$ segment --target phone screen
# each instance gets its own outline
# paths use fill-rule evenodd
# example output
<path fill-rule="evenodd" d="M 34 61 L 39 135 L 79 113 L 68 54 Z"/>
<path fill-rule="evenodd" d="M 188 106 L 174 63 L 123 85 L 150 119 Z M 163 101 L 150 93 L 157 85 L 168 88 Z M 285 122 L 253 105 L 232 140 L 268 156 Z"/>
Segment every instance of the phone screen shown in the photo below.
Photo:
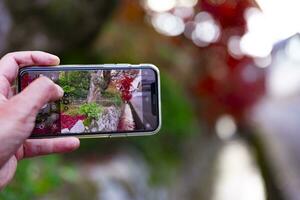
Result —
<path fill-rule="evenodd" d="M 138 69 L 92 69 L 68 70 L 59 68 L 48 70 L 40 68 L 32 70 L 27 70 L 21 73 L 19 85 L 21 91 L 33 81 L 40 76 L 46 76 L 62 87 L 65 92 L 63 98 L 55 102 L 51 102 L 43 106 L 39 112 L 36 120 L 36 124 L 32 133 L 32 137 L 52 136 L 63 135 L 79 135 L 108 133 L 139 132 L 152 131 L 158 128 L 159 123 L 158 102 L 157 93 L 158 95 L 157 74 L 152 68 Z"/>

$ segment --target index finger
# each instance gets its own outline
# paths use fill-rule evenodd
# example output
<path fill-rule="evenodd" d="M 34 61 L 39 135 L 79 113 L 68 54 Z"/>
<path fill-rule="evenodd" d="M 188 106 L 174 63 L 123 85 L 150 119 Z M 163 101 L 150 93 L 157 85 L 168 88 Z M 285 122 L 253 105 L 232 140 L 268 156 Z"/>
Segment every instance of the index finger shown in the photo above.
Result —
<path fill-rule="evenodd" d="M 58 57 L 54 55 L 45 52 L 39 51 L 19 51 L 21 52 L 17 52 L 9 53 L 2 57 L 0 61 L 0 77 L 2 76 L 8 80 L 10 84 L 11 83 L 15 80 L 18 74 L 19 68 L 26 66 L 36 65 L 45 66 L 54 65 L 58 65 L 60 61 Z"/>
<path fill-rule="evenodd" d="M 79 139 L 75 137 L 65 137 L 61 138 L 43 139 L 30 139 L 24 142 L 22 149 L 21 147 L 16 154 L 18 160 L 25 158 L 28 158 L 38 156 L 51 154 L 58 153 L 65 153 L 73 151 L 79 147 L 80 143 Z"/>

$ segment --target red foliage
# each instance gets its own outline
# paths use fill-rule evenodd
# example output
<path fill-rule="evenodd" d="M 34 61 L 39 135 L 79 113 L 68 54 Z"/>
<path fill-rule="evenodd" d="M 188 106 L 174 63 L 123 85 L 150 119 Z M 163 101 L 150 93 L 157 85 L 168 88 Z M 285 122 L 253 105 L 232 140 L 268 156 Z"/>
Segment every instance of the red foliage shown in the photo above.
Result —
<path fill-rule="evenodd" d="M 62 113 L 59 119 L 51 124 L 41 123 L 33 130 L 33 134 L 37 134 L 35 135 L 42 134 L 57 134 L 61 132 L 61 129 L 65 129 L 66 128 L 70 129 L 75 125 L 78 120 L 84 120 L 86 117 L 84 115 L 72 116 Z"/>
<path fill-rule="evenodd" d="M 200 104 L 199 111 L 201 118 L 205 120 L 209 125 L 213 127 L 217 118 L 223 114 L 231 114 L 239 124 L 244 123 L 246 115 L 265 92 L 265 71 L 254 66 L 253 60 L 249 57 L 245 56 L 239 59 L 232 57 L 228 51 L 227 43 L 230 36 L 242 36 L 246 30 L 246 21 L 244 17 L 244 13 L 248 7 L 256 7 L 255 1 L 245 0 L 230 0 L 220 1 L 202 0 L 198 5 L 201 11 L 209 12 L 213 16 L 220 26 L 222 33 L 219 40 L 215 43 L 203 48 L 199 48 L 199 54 L 203 54 L 204 51 L 208 58 L 203 60 L 206 61 L 202 63 L 204 69 L 198 77 L 193 92 Z M 220 76 L 215 76 L 220 74 Z"/>
<path fill-rule="evenodd" d="M 32 81 L 33 83 L 33 81 L 35 78 L 30 77 L 28 73 L 24 74 L 22 77 L 21 86 L 21 90 L 25 89 Z"/>
<path fill-rule="evenodd" d="M 119 84 L 119 89 L 121 93 L 121 97 L 124 102 L 128 102 L 132 97 L 132 93 L 131 93 L 130 89 L 132 85 L 133 80 L 134 80 L 133 78 L 126 75 L 124 75 L 123 79 L 120 80 L 118 84 Z"/>
<path fill-rule="evenodd" d="M 83 119 L 87 118 L 83 115 L 72 116 L 64 114 L 63 112 L 61 115 L 61 128 L 63 129 L 67 128 L 70 129 L 75 125 L 77 121 L 81 120 L 85 120 Z"/>
<path fill-rule="evenodd" d="M 265 81 L 264 70 L 258 68 L 253 65 L 251 59 L 245 58 L 236 61 L 232 58 L 228 56 L 227 61 L 227 75 L 220 79 L 216 79 L 210 74 L 204 74 L 198 79 L 193 91 L 199 101 L 202 106 L 200 111 L 202 118 L 206 120 L 207 123 L 213 126 L 218 117 L 223 114 L 230 114 L 236 119 L 238 123 L 243 123 L 244 120 L 247 113 L 257 101 L 265 92 Z"/>
<path fill-rule="evenodd" d="M 253 7 L 256 5 L 252 2 L 254 1 L 246 0 L 226 0 L 222 3 L 214 3 L 210 0 L 204 0 L 199 3 L 200 10 L 206 11 L 212 14 L 215 18 L 219 20 L 220 23 L 223 28 L 234 27 L 241 27 L 245 28 L 246 23 L 244 16 L 243 18 L 244 12 L 248 7 Z"/>

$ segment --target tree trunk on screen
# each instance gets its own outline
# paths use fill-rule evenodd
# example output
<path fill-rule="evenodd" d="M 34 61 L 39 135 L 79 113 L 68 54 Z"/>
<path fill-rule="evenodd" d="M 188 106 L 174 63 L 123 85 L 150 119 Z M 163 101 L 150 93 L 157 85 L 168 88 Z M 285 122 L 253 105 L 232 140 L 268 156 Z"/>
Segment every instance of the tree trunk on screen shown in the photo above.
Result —
<path fill-rule="evenodd" d="M 87 98 L 87 102 L 90 103 L 95 102 L 100 99 L 101 99 L 101 95 L 108 87 L 110 83 L 111 79 L 111 71 L 109 70 L 105 71 L 91 72 L 91 77 L 89 91 Z"/>

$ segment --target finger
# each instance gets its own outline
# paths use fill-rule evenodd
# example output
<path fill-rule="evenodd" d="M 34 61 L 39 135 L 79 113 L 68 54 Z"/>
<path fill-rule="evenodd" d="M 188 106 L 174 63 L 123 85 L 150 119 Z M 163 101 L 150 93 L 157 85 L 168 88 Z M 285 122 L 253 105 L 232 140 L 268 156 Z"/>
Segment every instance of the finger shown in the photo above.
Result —
<path fill-rule="evenodd" d="M 21 52 L 17 52 L 9 53 L 2 57 L 0 61 L 0 77 L 3 76 L 11 83 L 16 79 L 18 72 L 19 68 L 21 67 L 35 65 L 45 66 L 52 65 L 58 65 L 60 61 L 58 57 L 54 55 L 45 52 L 37 51 L 19 51 Z"/>
<path fill-rule="evenodd" d="M 12 179 L 15 173 L 17 165 L 17 160 L 15 156 L 13 156 L 2 166 L 0 166 L 0 192 Z"/>
<path fill-rule="evenodd" d="M 9 92 L 11 85 L 10 87 L 10 83 L 4 76 L 0 76 L 0 101 L 3 102 L 1 101 L 6 100 L 9 95 L 10 91 Z"/>
<path fill-rule="evenodd" d="M 78 138 L 74 137 L 66 137 L 64 138 L 43 139 L 34 139 L 28 140 L 24 143 L 23 148 L 20 149 L 16 155 L 18 160 L 25 158 L 33 157 L 38 156 L 51 154 L 56 153 L 65 153 L 73 151 L 79 147 L 80 146 L 80 142 Z"/>
<path fill-rule="evenodd" d="M 43 76 L 35 80 L 25 88 L 22 92 L 17 95 L 13 97 L 8 101 L 15 114 L 16 118 L 17 117 L 25 118 L 29 116 L 35 116 L 37 114 L 41 107 L 42 107 L 49 102 L 57 100 L 62 97 L 64 92 L 63 89 L 48 78 Z"/>

